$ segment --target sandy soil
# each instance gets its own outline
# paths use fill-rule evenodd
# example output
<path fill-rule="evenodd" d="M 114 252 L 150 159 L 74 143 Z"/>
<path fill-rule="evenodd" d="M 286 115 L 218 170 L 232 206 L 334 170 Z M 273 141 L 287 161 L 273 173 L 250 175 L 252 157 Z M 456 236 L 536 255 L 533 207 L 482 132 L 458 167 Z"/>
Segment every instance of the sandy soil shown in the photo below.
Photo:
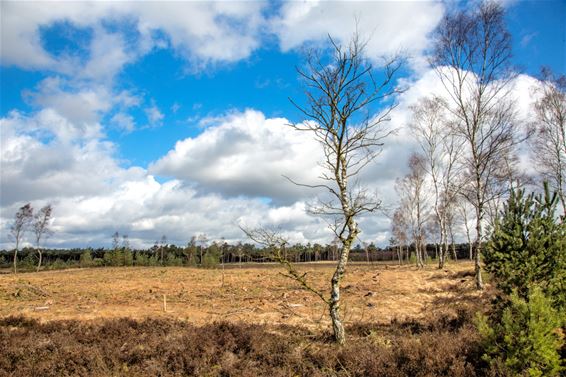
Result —
<path fill-rule="evenodd" d="M 170 317 L 201 324 L 218 320 L 240 321 L 273 324 L 299 324 L 311 327 L 328 326 L 328 320 L 324 305 L 320 299 L 282 274 L 286 271 L 275 265 L 245 265 L 241 268 L 232 266 L 224 271 L 181 267 L 117 268 L 97 268 L 0 275 L 0 316 L 23 315 L 46 321 L 61 319 L 78 319 L 85 320 L 97 318 L 128 317 L 139 319 L 147 317 Z M 451 263 L 445 270 L 438 270 L 432 264 L 421 271 L 411 266 L 350 264 L 343 285 L 343 312 L 347 323 L 366 321 L 387 323 L 392 319 L 420 318 L 455 312 L 457 307 L 475 302 L 487 293 L 475 292 L 473 282 L 473 265 L 468 262 Z M 330 263 L 299 264 L 299 270 L 306 273 L 312 285 L 327 292 L 333 267 Z"/>

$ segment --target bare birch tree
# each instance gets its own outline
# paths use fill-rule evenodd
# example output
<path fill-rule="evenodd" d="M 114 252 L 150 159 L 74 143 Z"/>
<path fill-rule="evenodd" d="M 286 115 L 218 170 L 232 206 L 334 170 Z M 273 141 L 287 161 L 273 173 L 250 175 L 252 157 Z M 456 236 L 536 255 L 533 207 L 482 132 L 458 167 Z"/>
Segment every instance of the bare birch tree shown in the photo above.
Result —
<path fill-rule="evenodd" d="M 429 206 L 427 202 L 427 196 L 425 193 L 425 162 L 423 157 L 419 154 L 413 153 L 408 162 L 410 171 L 406 176 L 396 181 L 396 190 L 400 198 L 401 202 L 400 208 L 404 215 L 415 248 L 416 264 L 418 268 L 424 267 L 426 246 L 425 241 L 425 227 L 429 214 Z"/>
<path fill-rule="evenodd" d="M 461 221 L 464 228 L 464 231 L 468 245 L 469 256 L 469 260 L 473 260 L 474 255 L 473 252 L 473 246 L 471 232 L 469 223 L 474 220 L 470 218 L 472 214 L 469 212 L 474 211 L 469 208 L 469 202 L 462 197 L 458 197 L 456 203 L 456 208 L 460 216 Z"/>
<path fill-rule="evenodd" d="M 408 223 L 405 212 L 401 206 L 395 210 L 391 219 L 392 225 L 392 232 L 396 241 L 399 243 L 397 252 L 398 254 L 399 266 L 402 262 L 404 248 L 407 244 L 408 239 L 407 232 L 408 227 Z"/>
<path fill-rule="evenodd" d="M 436 31 L 435 49 L 431 58 L 431 62 L 443 84 L 448 102 L 447 108 L 456 119 L 454 130 L 464 139 L 467 150 L 464 166 L 470 178 L 470 187 L 464 194 L 466 198 L 474 207 L 476 214 L 476 240 L 475 267 L 476 285 L 479 290 L 483 288 L 481 273 L 481 251 L 484 234 L 483 224 L 486 208 L 493 195 L 491 188 L 497 181 L 502 162 L 511 152 L 516 142 L 513 101 L 509 100 L 510 83 L 514 76 L 510 68 L 511 48 L 511 38 L 505 26 L 504 12 L 501 6 L 492 2 L 481 3 L 478 9 L 471 12 L 462 10 L 446 15 Z"/>
<path fill-rule="evenodd" d="M 19 249 L 19 247 L 24 237 L 26 231 L 28 230 L 33 218 L 33 209 L 30 203 L 28 203 L 21 207 L 16 213 L 14 221 L 11 227 L 11 234 L 15 241 L 14 258 L 13 263 L 14 269 L 14 273 L 17 273 L 17 256 Z"/>
<path fill-rule="evenodd" d="M 536 120 L 534 133 L 530 142 L 537 168 L 543 179 L 549 183 L 550 188 L 558 193 L 563 209 L 564 214 L 566 217 L 566 76 L 555 77 L 549 70 L 543 69 L 540 91 L 542 95 L 535 105 Z"/>
<path fill-rule="evenodd" d="M 346 268 L 351 248 L 360 231 L 356 220 L 361 214 L 374 211 L 380 207 L 381 202 L 357 181 L 362 170 L 376 158 L 386 136 L 390 133 L 384 129 L 383 124 L 388 119 L 392 106 L 388 106 L 377 115 L 371 113 L 372 105 L 376 105 L 396 91 L 392 84 L 392 79 L 400 64 L 399 59 L 393 59 L 385 65 L 380 73 L 380 83 L 376 78 L 376 70 L 364 56 L 364 44 L 356 33 L 346 47 L 329 38 L 330 53 L 311 50 L 308 54 L 306 66 L 298 71 L 305 84 L 306 104 L 302 105 L 292 100 L 293 104 L 309 119 L 302 123 L 292 125 L 296 130 L 309 133 L 320 143 L 325 159 L 320 163 L 322 170 L 320 184 L 310 185 L 294 182 L 303 186 L 325 190 L 329 196 L 328 200 L 321 199 L 318 204 L 311 206 L 311 212 L 331 219 L 331 229 L 339 241 L 339 248 L 336 268 L 330 282 L 330 297 L 327 301 L 335 339 L 340 345 L 345 342 L 345 332 L 340 312 L 341 297 L 340 287 Z"/>
<path fill-rule="evenodd" d="M 51 235 L 52 232 L 50 228 L 49 229 L 52 213 L 52 206 L 49 204 L 40 209 L 40 210 L 34 217 L 33 227 L 33 231 L 35 236 L 35 240 L 36 248 L 38 255 L 38 261 L 37 272 L 39 272 L 41 267 L 42 261 L 42 256 L 43 252 L 40 244 L 42 239 L 44 240 Z"/>
<path fill-rule="evenodd" d="M 448 252 L 448 236 L 447 217 L 452 209 L 459 190 L 456 184 L 458 171 L 457 166 L 459 153 L 462 145 L 462 140 L 453 132 L 446 113 L 446 107 L 441 97 L 423 98 L 416 106 L 412 107 L 412 121 L 410 126 L 420 146 L 424 161 L 424 167 L 432 183 L 433 205 L 434 218 L 435 219 L 439 235 L 438 268 L 444 268 L 445 263 Z"/>

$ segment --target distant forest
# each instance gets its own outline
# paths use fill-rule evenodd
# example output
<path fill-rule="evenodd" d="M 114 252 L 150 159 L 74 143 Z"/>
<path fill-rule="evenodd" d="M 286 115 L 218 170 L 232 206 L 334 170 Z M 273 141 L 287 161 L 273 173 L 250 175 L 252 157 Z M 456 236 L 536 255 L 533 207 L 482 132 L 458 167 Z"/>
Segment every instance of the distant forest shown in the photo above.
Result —
<path fill-rule="evenodd" d="M 267 248 L 260 248 L 248 243 L 234 245 L 214 242 L 209 245 L 197 245 L 189 243 L 185 248 L 170 244 L 162 245 L 155 245 L 148 249 L 132 249 L 128 247 L 98 248 L 43 249 L 43 261 L 46 269 L 56 269 L 74 267 L 124 266 L 198 266 L 211 268 L 224 264 L 256 263 L 273 262 L 272 251 Z M 414 248 L 401 249 L 397 246 L 392 246 L 381 248 L 372 244 L 357 244 L 350 253 L 349 260 L 361 262 L 393 261 L 397 263 L 404 263 L 415 262 Z M 301 262 L 334 261 L 338 258 L 339 248 L 337 244 L 322 245 L 309 243 L 292 245 L 285 249 L 286 256 L 290 261 Z M 34 269 L 37 264 L 37 253 L 34 248 L 26 247 L 21 250 L 18 256 L 18 266 L 23 270 Z M 451 255 L 452 259 L 469 259 L 469 246 L 466 242 L 462 244 L 454 244 Z M 0 250 L 0 268 L 10 268 L 13 262 L 13 250 Z M 438 256 L 439 244 L 428 244 L 426 248 L 427 255 L 429 260 L 436 260 Z"/>

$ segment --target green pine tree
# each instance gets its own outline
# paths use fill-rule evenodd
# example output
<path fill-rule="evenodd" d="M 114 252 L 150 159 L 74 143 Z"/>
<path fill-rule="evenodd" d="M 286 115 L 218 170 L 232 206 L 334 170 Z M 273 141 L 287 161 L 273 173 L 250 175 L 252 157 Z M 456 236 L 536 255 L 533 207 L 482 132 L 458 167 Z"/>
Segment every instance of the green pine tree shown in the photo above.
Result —
<path fill-rule="evenodd" d="M 552 298 L 556 308 L 566 308 L 566 226 L 564 219 L 560 219 L 555 213 L 558 202 L 557 194 L 550 194 L 548 187 L 545 183 L 544 195 L 525 195 L 524 190 L 512 192 L 500 218 L 495 221 L 493 234 L 484 251 L 484 258 L 486 269 L 495 279 L 499 288 L 505 293 L 510 294 L 515 288 L 521 298 L 526 298 L 529 293 L 529 287 L 535 285 L 540 286 L 545 294 Z"/>

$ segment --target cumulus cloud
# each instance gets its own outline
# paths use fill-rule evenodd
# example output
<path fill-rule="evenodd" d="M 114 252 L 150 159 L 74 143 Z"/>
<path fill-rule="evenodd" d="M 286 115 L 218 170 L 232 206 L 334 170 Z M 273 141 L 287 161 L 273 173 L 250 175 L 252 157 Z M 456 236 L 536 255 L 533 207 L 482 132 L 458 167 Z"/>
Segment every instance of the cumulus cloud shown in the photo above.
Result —
<path fill-rule="evenodd" d="M 110 246 L 110 235 L 116 231 L 129 235 L 133 247 L 148 247 L 164 233 L 172 243 L 183 244 L 193 235 L 205 233 L 212 239 L 226 238 L 229 242 L 245 239 L 238 225 L 243 223 L 279 226 L 295 242 L 328 239 L 328 232 L 322 222 L 305 214 L 304 203 L 299 201 L 284 205 L 273 205 L 258 197 L 227 197 L 214 192 L 203 192 L 177 179 L 159 182 L 142 167 L 123 168 L 115 156 L 115 145 L 99 136 L 76 134 L 61 130 L 74 125 L 51 108 L 29 115 L 13 112 L 0 120 L 1 142 L 0 179 L 2 183 L 0 198 L 0 247 L 13 247 L 8 237 L 11 218 L 20 206 L 28 202 L 38 208 L 50 202 L 54 207 L 53 237 L 49 239 L 47 245 L 53 247 L 90 246 Z"/>
<path fill-rule="evenodd" d="M 54 110 L 75 125 L 88 124 L 95 123 L 99 121 L 101 115 L 111 109 L 113 105 L 111 98 L 111 93 L 105 86 L 99 85 L 82 85 L 79 83 L 72 83 L 60 77 L 48 77 L 39 83 L 35 91 L 27 91 L 25 94 L 26 99 L 39 108 L 49 108 Z"/>
<path fill-rule="evenodd" d="M 313 178 L 320 175 L 318 164 L 321 155 L 319 145 L 306 133 L 297 132 L 288 125 L 289 121 L 283 118 L 266 119 L 260 111 L 248 110 L 242 113 L 235 112 L 222 117 L 212 118 L 205 121 L 207 128 L 198 136 L 177 142 L 174 149 L 149 167 L 150 172 L 154 174 L 173 177 L 184 180 L 207 192 L 216 192 L 229 196 L 262 197 L 271 198 L 277 202 L 288 203 L 312 194 L 311 190 L 299 187 L 288 181 L 284 175 L 299 183 L 313 183 Z"/>
<path fill-rule="evenodd" d="M 264 22 L 261 12 L 265 4 L 258 2 L 74 2 L 68 2 L 61 6 L 55 6 L 49 2 L 24 2 L 8 1 L 2 3 L 2 42 L 1 57 L 4 64 L 13 65 L 28 69 L 43 69 L 101 79 L 115 74 L 125 64 L 155 47 L 160 48 L 168 44 L 196 65 L 211 63 L 233 62 L 248 57 L 259 44 L 259 32 Z M 56 57 L 46 50 L 41 35 L 42 29 L 53 25 L 58 22 L 67 22 L 76 27 L 93 31 L 89 51 L 90 58 L 83 66 L 77 67 L 77 56 Z M 119 20 L 126 22 L 129 34 L 135 34 L 134 45 L 127 45 L 122 32 L 109 32 L 104 23 L 114 23 Z"/>
<path fill-rule="evenodd" d="M 49 202 L 55 206 L 54 237 L 49 241 L 51 246 L 107 246 L 114 231 L 129 235 L 134 246 L 148 246 L 164 233 L 173 243 L 184 244 L 194 234 L 207 233 L 212 240 L 224 237 L 230 241 L 245 239 L 237 224 L 272 226 L 280 228 L 294 242 L 329 242 L 333 238 L 323 219 L 307 215 L 305 208 L 313 192 L 293 185 L 282 177 L 284 173 L 299 181 L 308 182 L 319 174 L 320 147 L 305 134 L 291 129 L 284 118 L 267 118 L 257 110 L 231 113 L 208 121 L 205 130 L 198 136 L 179 141 L 173 150 L 150 166 L 149 171 L 140 167 L 123 168 L 114 155 L 116 146 L 94 133 L 75 133 L 73 124 L 53 109 L 46 109 L 30 116 L 14 112 L 0 120 L 1 140 L 1 170 L 2 192 L 0 198 L 2 235 L 0 247 L 12 247 L 7 237 L 10 219 L 18 207 L 29 201 L 37 208 Z M 410 107 L 421 96 L 438 90 L 438 81 L 432 71 L 413 82 L 410 89 L 398 98 L 399 105 L 393 112 L 390 126 L 399 129 L 397 134 L 387 139 L 382 153 L 360 178 L 365 185 L 377 190 L 387 209 L 397 199 L 394 190 L 395 178 L 405 175 L 408 154 L 416 148 L 407 124 L 410 120 Z M 387 244 L 389 221 L 381 212 L 360 218 L 361 240 Z M 532 101 L 532 87 L 537 81 L 527 76 L 518 76 L 513 92 L 522 108 L 528 108 Z M 164 182 L 155 178 L 154 174 L 173 176 Z"/>
<path fill-rule="evenodd" d="M 311 2 L 288 2 L 283 4 L 280 15 L 272 20 L 271 25 L 272 30 L 278 37 L 283 51 L 300 47 L 309 42 L 326 42 L 328 34 L 342 43 L 349 41 L 356 29 L 364 41 L 367 39 L 366 54 L 377 62 L 383 62 L 382 57 L 390 57 L 400 53 L 409 54 L 413 67 L 422 68 L 424 62 L 422 54 L 430 45 L 429 35 L 434 29 L 444 14 L 444 5 L 440 2 L 390 2 L 386 1 L 370 2 L 354 2 L 315 1 Z M 407 27 L 407 21 L 412 25 Z"/>

